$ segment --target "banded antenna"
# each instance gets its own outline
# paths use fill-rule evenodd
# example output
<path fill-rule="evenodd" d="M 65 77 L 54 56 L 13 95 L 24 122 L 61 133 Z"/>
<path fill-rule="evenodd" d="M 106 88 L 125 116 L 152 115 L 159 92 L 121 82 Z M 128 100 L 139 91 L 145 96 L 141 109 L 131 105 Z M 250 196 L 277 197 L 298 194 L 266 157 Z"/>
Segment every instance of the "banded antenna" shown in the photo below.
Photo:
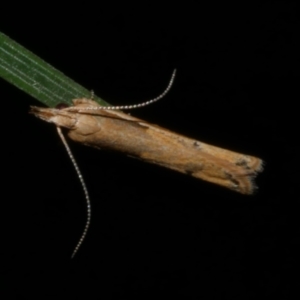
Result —
<path fill-rule="evenodd" d="M 148 105 L 152 104 L 163 98 L 170 90 L 173 84 L 175 77 L 176 73 L 176 69 L 173 70 L 173 71 L 167 87 L 166 88 L 159 96 L 155 98 L 141 103 L 129 105 L 113 106 L 95 106 L 82 108 L 76 107 L 69 107 L 65 109 L 68 111 L 77 111 L 96 110 L 129 110 L 144 107 Z"/>
<path fill-rule="evenodd" d="M 87 208 L 87 217 L 85 225 L 82 234 L 73 251 L 71 258 L 75 256 L 82 244 L 87 234 L 91 221 L 91 204 L 89 195 L 87 187 L 84 180 L 77 163 L 65 138 L 62 132 L 60 127 L 57 128 L 58 133 L 64 145 L 70 159 L 74 167 L 83 189 Z M 176 69 L 174 69 L 167 87 L 159 96 L 153 99 L 137 104 L 121 106 L 103 106 L 87 107 L 83 109 L 76 107 L 65 107 L 63 106 L 58 108 L 70 111 L 93 110 L 128 110 L 143 107 L 151 104 L 161 99 L 168 93 L 171 88 L 173 84 L 176 72 Z"/>
<path fill-rule="evenodd" d="M 86 236 L 90 225 L 91 219 L 91 204 L 89 195 L 87 187 L 77 163 L 66 140 L 62 132 L 60 127 L 57 126 L 57 130 L 60 137 L 64 145 L 70 159 L 74 167 L 83 189 L 87 207 L 87 217 L 84 229 L 82 234 L 78 242 L 73 251 L 71 258 L 75 258 L 74 257 L 78 251 Z"/>

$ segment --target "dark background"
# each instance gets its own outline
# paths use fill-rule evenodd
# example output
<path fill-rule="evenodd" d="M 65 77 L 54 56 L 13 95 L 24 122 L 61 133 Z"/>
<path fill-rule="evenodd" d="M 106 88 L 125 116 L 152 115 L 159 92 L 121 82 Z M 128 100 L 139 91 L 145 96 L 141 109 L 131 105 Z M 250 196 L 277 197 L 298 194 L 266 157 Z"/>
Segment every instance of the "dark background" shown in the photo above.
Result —
<path fill-rule="evenodd" d="M 86 240 L 75 258 L 70 261 L 70 255 L 81 234 L 85 221 L 85 203 L 79 182 L 54 127 L 28 114 L 29 106 L 42 104 L 0 79 L 2 106 L 1 131 L 2 145 L 2 190 L 1 213 L 5 224 L 2 228 L 2 247 L 5 251 L 2 270 L 4 286 L 9 288 L 11 296 L 39 295 L 40 299 L 55 299 L 59 296 L 90 299 L 123 299 L 178 296 L 182 299 L 253 299 L 278 296 L 282 299 L 291 299 L 299 283 L 299 192 L 299 143 L 298 82 L 299 34 L 294 3 L 270 1 L 265 4 L 250 6 L 217 5 L 186 8 L 172 5 L 165 11 L 158 5 L 105 8 L 97 6 L 76 7 L 63 11 L 58 7 L 44 6 L 13 21 L 11 13 L 1 19 L 1 31 L 110 103 L 115 105 L 137 103 L 156 97 L 166 86 L 173 69 L 177 68 L 178 74 L 171 92 L 160 102 L 130 113 L 135 116 L 198 140 L 262 158 L 265 162 L 265 170 L 258 178 L 259 191 L 253 196 L 243 196 L 214 185 L 115 153 L 108 153 L 69 142 L 89 188 L 92 204 L 92 223 Z"/>

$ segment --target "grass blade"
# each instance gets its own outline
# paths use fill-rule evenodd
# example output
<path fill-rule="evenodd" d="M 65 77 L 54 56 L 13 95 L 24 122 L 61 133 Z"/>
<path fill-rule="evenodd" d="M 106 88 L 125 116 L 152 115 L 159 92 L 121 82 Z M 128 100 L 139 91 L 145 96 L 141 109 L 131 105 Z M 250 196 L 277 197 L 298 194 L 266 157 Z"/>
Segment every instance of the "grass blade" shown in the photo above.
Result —
<path fill-rule="evenodd" d="M 91 95 L 91 92 L 75 82 L 31 52 L 11 39 L 7 36 L 0 32 L 0 76 L 9 82 L 32 96 L 49 107 L 54 107 L 60 103 L 72 104 L 72 99 L 85 97 L 90 99 Z M 95 96 L 93 100 L 97 101 L 101 105 L 109 105 L 107 102 Z"/>

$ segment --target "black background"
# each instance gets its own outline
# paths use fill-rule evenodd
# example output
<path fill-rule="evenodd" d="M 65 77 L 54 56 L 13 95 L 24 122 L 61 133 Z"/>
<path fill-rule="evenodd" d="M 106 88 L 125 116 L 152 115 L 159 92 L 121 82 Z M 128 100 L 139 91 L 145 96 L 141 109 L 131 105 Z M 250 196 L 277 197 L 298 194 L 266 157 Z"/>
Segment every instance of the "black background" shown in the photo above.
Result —
<path fill-rule="evenodd" d="M 63 11 L 61 7 L 35 7 L 19 19 L 9 13 L 1 21 L 1 31 L 110 103 L 115 105 L 138 103 L 155 97 L 163 91 L 175 67 L 178 73 L 172 91 L 160 102 L 130 113 L 135 116 L 198 140 L 262 158 L 265 162 L 265 170 L 258 178 L 259 191 L 253 196 L 243 196 L 211 184 L 115 153 L 108 153 L 69 142 L 89 188 L 92 202 L 92 223 L 87 237 L 77 256 L 71 261 L 70 256 L 85 224 L 85 205 L 82 191 L 71 164 L 53 126 L 28 115 L 29 106 L 42 104 L 1 79 L 2 116 L 1 120 L 2 186 L 1 214 L 5 224 L 2 228 L 2 247 L 6 253 L 2 258 L 5 265 L 2 269 L 4 286 L 9 288 L 11 296 L 39 295 L 40 299 L 55 299 L 59 296 L 90 299 L 123 299 L 178 296 L 182 299 L 255 299 L 259 296 L 290 299 L 299 283 L 297 258 L 299 254 L 299 146 L 298 79 L 299 67 L 295 65 L 299 56 L 296 5 L 271 0 L 263 5 L 243 6 L 216 5 L 193 7 L 170 6 L 167 11 L 158 5 L 144 3 L 140 6 L 103 8 L 101 4 L 73 7 Z"/>

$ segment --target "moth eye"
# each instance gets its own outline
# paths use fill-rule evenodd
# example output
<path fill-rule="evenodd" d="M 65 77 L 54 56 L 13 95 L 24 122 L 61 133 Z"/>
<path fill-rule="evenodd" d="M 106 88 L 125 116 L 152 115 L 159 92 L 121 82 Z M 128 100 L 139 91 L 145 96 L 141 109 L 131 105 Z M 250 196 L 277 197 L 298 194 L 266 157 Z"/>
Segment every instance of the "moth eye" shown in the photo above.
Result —
<path fill-rule="evenodd" d="M 70 106 L 64 103 L 60 103 L 56 105 L 55 108 L 61 110 L 59 109 L 63 109 L 68 107 Z"/>

